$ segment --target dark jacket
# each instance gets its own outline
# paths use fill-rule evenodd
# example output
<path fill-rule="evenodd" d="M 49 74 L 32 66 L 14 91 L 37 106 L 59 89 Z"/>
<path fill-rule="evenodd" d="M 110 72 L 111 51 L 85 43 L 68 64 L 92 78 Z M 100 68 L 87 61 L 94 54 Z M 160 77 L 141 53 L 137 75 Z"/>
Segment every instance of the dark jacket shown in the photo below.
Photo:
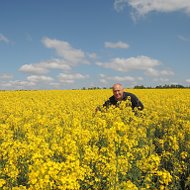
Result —
<path fill-rule="evenodd" d="M 144 106 L 140 100 L 133 94 L 128 92 L 124 92 L 123 94 L 123 98 L 122 101 L 126 101 L 127 100 L 131 101 L 131 106 L 133 110 L 136 106 L 139 110 L 143 110 L 144 108 Z M 116 100 L 114 96 L 114 95 L 110 97 L 109 100 L 106 101 L 103 105 L 103 106 L 108 108 L 112 105 L 118 106 L 119 102 L 119 101 Z"/>

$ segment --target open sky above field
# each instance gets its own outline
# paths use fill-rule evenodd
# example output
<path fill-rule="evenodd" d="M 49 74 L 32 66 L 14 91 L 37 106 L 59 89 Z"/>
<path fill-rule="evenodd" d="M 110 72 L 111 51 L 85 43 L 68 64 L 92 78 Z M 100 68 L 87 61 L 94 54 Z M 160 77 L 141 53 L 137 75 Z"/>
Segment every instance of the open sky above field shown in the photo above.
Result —
<path fill-rule="evenodd" d="M 181 84 L 185 86 L 190 86 L 190 0 L 79 0 L 0 0 L 0 89 L 73 89 L 85 87 L 110 87 L 113 83 L 120 82 L 126 87 L 132 87 L 136 85 L 152 86 L 168 84 Z"/>

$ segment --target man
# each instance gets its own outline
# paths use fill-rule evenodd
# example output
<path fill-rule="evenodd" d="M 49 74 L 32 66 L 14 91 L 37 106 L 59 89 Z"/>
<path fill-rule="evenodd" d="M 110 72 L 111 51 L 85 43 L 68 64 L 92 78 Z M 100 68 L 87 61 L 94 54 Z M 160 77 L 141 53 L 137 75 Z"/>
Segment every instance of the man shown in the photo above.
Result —
<path fill-rule="evenodd" d="M 134 94 L 127 92 L 125 92 L 123 87 L 122 84 L 117 83 L 115 84 L 114 84 L 112 88 L 113 92 L 113 96 L 112 96 L 102 105 L 105 107 L 109 108 L 109 106 L 113 105 L 118 106 L 121 101 L 127 101 L 127 100 L 131 101 L 131 105 L 132 109 L 137 108 L 139 109 L 137 110 L 142 110 L 144 109 L 144 105 L 142 103 Z"/>

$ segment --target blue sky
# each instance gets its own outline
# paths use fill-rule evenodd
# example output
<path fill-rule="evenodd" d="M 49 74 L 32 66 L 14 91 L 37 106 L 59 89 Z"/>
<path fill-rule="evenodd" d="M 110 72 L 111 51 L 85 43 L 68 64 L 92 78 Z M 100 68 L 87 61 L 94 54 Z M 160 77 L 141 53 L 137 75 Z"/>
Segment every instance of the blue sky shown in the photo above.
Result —
<path fill-rule="evenodd" d="M 81 0 L 32 0 L 28 1 L 24 0 L 0 0 L 0 89 L 10 90 L 23 89 L 74 89 L 86 87 L 110 87 L 114 83 L 120 82 L 126 87 L 132 88 L 136 85 L 141 85 L 155 87 L 156 85 L 173 84 L 181 84 L 185 86 L 190 86 L 190 0 Z"/>

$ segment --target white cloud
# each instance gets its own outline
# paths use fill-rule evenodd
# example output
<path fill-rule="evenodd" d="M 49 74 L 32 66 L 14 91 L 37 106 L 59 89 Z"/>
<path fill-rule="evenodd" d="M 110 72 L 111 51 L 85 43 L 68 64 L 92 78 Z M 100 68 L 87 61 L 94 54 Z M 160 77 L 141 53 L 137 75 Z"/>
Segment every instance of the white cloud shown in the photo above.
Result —
<path fill-rule="evenodd" d="M 103 78 L 104 77 L 107 75 L 101 73 L 101 74 L 98 75 Z"/>
<path fill-rule="evenodd" d="M 0 85 L 0 89 L 2 86 L 2 89 L 27 89 L 29 87 L 35 86 L 36 84 L 30 81 L 26 81 L 14 80 L 16 81 L 1 82 Z"/>
<path fill-rule="evenodd" d="M 169 70 L 161 70 L 160 73 L 161 76 L 170 76 L 174 75 L 174 72 Z"/>
<path fill-rule="evenodd" d="M 83 75 L 79 73 L 68 74 L 64 73 L 60 73 L 58 77 L 59 81 L 63 83 L 74 83 L 75 81 L 76 80 L 85 79 L 89 77 L 88 75 Z"/>
<path fill-rule="evenodd" d="M 54 80 L 52 77 L 45 76 L 41 75 L 43 76 L 34 75 L 30 75 L 32 76 L 28 76 L 27 79 L 27 80 L 35 83 L 39 82 L 43 82 L 41 81 L 46 82 L 50 82 Z"/>
<path fill-rule="evenodd" d="M 190 79 L 186 79 L 186 82 L 189 83 L 190 83 Z"/>
<path fill-rule="evenodd" d="M 120 76 L 116 76 L 112 78 L 115 80 L 113 81 L 126 81 L 130 82 L 135 81 L 135 78 L 130 76 L 123 76 L 125 77 Z"/>
<path fill-rule="evenodd" d="M 126 76 L 108 76 L 104 74 L 100 74 L 99 77 L 100 75 L 100 82 L 104 84 L 108 84 L 110 81 L 119 82 L 127 82 L 134 83 L 140 81 L 144 80 L 143 79 L 142 77 L 138 77 Z"/>
<path fill-rule="evenodd" d="M 127 59 L 121 58 L 117 58 L 113 59 L 109 62 L 104 63 L 102 62 L 97 62 L 96 64 L 102 67 L 107 68 L 113 69 L 113 70 L 121 72 L 127 72 L 136 70 L 140 70 L 144 72 L 144 74 L 150 77 L 163 77 L 170 76 L 174 75 L 174 72 L 170 70 L 166 69 L 163 69 L 161 70 L 157 68 L 157 69 L 154 67 L 161 65 L 161 62 L 155 59 L 145 56 L 138 56 L 136 57 L 132 57 Z M 114 79 L 117 80 L 117 78 Z M 129 79 L 128 77 L 127 79 Z M 121 80 L 123 80 L 122 78 Z"/>
<path fill-rule="evenodd" d="M 95 53 L 90 53 L 88 54 L 89 58 L 94 59 L 98 58 L 97 57 L 97 54 Z"/>
<path fill-rule="evenodd" d="M 28 64 L 22 65 L 19 69 L 19 71 L 32 75 L 27 77 L 27 80 L 36 84 L 36 86 L 40 85 L 41 82 L 47 82 L 49 86 L 60 87 L 62 82 L 63 83 L 73 83 L 77 80 L 85 79 L 89 77 L 88 75 L 83 75 L 79 73 L 69 74 L 68 71 L 72 69 L 72 67 L 80 64 L 84 64 L 88 63 L 87 57 L 91 59 L 96 59 L 97 55 L 94 53 L 90 54 L 90 53 L 85 54 L 83 51 L 73 48 L 69 43 L 64 41 L 54 40 L 48 38 L 44 38 L 42 41 L 46 47 L 55 49 L 60 58 L 39 62 L 40 63 Z M 60 70 L 65 73 L 60 73 L 57 78 L 58 78 L 58 81 L 53 81 L 55 80 L 51 77 L 43 75 L 49 73 L 52 69 L 56 69 Z"/>
<path fill-rule="evenodd" d="M 0 34 L 0 42 L 9 43 L 10 42 L 9 39 L 2 34 Z"/>
<path fill-rule="evenodd" d="M 150 76 L 155 77 L 159 76 L 159 73 L 156 69 L 152 68 L 148 68 L 145 73 L 146 75 Z"/>
<path fill-rule="evenodd" d="M 0 79 L 5 80 L 9 80 L 13 78 L 13 75 L 5 73 L 1 74 L 0 75 Z"/>
<path fill-rule="evenodd" d="M 102 78 L 99 80 L 102 84 L 108 84 L 108 81 L 106 79 Z"/>
<path fill-rule="evenodd" d="M 169 79 L 168 78 L 164 78 L 160 77 L 161 78 L 154 78 L 154 79 L 155 82 L 159 82 L 164 83 L 165 82 L 169 82 Z"/>
<path fill-rule="evenodd" d="M 97 62 L 97 65 L 107 68 L 111 68 L 111 69 L 123 72 L 126 72 L 130 70 L 146 70 L 155 66 L 160 65 L 160 62 L 158 60 L 152 59 L 146 56 L 139 56 L 137 57 L 132 57 L 127 59 L 123 58 L 116 58 L 107 63 Z"/>
<path fill-rule="evenodd" d="M 89 63 L 87 59 L 86 58 L 85 54 L 82 50 L 73 48 L 68 42 L 64 41 L 56 40 L 57 39 L 44 38 L 42 41 L 43 43 L 46 47 L 55 49 L 58 55 L 64 59 L 69 65 L 73 65 L 83 64 L 87 64 Z"/>
<path fill-rule="evenodd" d="M 50 82 L 49 85 L 51 86 L 55 86 L 53 87 L 59 88 L 60 87 L 60 83 L 56 82 Z"/>
<path fill-rule="evenodd" d="M 169 70 L 157 70 L 153 68 L 148 68 L 145 73 L 146 75 L 151 77 L 166 76 L 170 76 L 174 75 L 174 72 Z"/>
<path fill-rule="evenodd" d="M 119 12 L 119 11 L 123 10 L 126 5 L 127 5 L 131 6 L 134 10 L 135 12 L 133 13 L 135 16 L 136 17 L 145 15 L 152 11 L 163 12 L 168 12 L 177 11 L 181 10 L 188 14 L 190 14 L 190 1 L 188 0 L 115 0 L 114 2 L 114 6 L 115 10 Z"/>
<path fill-rule="evenodd" d="M 129 48 L 129 45 L 126 43 L 119 41 L 117 42 L 113 43 L 115 42 L 105 42 L 105 47 L 108 48 L 121 48 L 125 49 Z"/>
<path fill-rule="evenodd" d="M 44 74 L 48 73 L 50 69 L 54 69 L 69 70 L 72 68 L 69 65 L 68 66 L 64 60 L 54 59 L 55 60 L 50 60 L 42 62 L 41 62 L 34 64 L 26 64 L 20 67 L 19 71 L 26 72 L 24 73 L 37 74 Z"/>
<path fill-rule="evenodd" d="M 77 65 L 80 64 L 85 64 L 89 63 L 86 57 L 86 56 L 93 59 L 97 58 L 95 53 L 85 55 L 85 53 L 81 50 L 73 48 L 68 42 L 56 40 L 57 39 L 44 38 L 42 41 L 45 46 L 49 48 L 54 48 L 59 56 L 62 58 L 58 59 L 54 59 L 32 64 L 26 64 L 20 67 L 19 70 L 20 71 L 25 73 L 37 75 L 41 75 L 49 73 L 51 69 L 59 69 L 63 71 L 67 71 L 72 69 L 72 67 Z"/>
<path fill-rule="evenodd" d="M 143 77 L 137 77 L 137 80 L 142 81 L 143 81 Z"/>
<path fill-rule="evenodd" d="M 22 66 L 19 68 L 19 71 L 32 74 L 32 73 L 35 74 L 43 74 L 48 73 L 48 69 L 46 68 L 44 68 L 40 66 L 37 64 L 26 64 Z"/>
<path fill-rule="evenodd" d="M 114 3 L 114 9 L 119 12 L 122 11 L 127 4 L 128 2 L 128 0 L 115 0 Z"/>
<path fill-rule="evenodd" d="M 43 68 L 52 69 L 57 69 L 66 70 L 70 70 L 71 68 L 71 66 L 67 64 L 64 60 L 54 59 L 55 60 L 51 60 L 44 62 L 39 63 L 38 65 Z"/>

